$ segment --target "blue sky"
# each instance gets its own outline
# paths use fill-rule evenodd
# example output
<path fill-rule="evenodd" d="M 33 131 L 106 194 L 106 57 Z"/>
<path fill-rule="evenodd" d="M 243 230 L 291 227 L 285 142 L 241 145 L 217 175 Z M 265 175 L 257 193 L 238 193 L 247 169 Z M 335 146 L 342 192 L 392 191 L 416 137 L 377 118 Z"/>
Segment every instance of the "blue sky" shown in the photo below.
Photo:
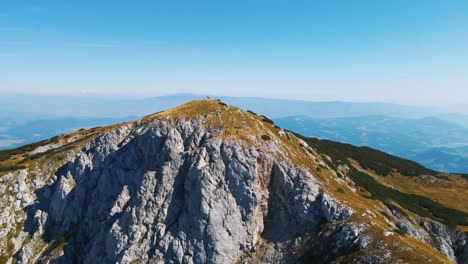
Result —
<path fill-rule="evenodd" d="M 381 1 L 288 1 L 284 0 L 218 1 L 91 1 L 5 0 L 0 7 L 0 94 L 93 94 L 110 96 L 143 97 L 174 93 L 192 93 L 301 99 L 316 101 L 333 100 L 356 101 L 380 101 L 410 104 L 458 104 L 468 102 L 468 1 L 411 1 L 403 0 Z"/>

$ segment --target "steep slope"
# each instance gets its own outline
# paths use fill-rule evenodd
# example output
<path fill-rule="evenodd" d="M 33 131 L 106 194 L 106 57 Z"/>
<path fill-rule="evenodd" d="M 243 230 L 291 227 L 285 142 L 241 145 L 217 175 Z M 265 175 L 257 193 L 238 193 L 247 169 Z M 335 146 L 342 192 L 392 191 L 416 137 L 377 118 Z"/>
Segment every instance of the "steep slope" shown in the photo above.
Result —
<path fill-rule="evenodd" d="M 468 247 L 466 246 L 468 225 L 468 208 L 466 202 L 468 195 L 468 175 L 456 174 L 446 174 L 427 169 L 414 162 L 396 157 L 383 152 L 366 147 L 357 147 L 347 144 L 312 138 L 305 138 L 297 135 L 302 138 L 312 147 L 326 157 L 329 165 L 335 169 L 344 166 L 348 167 L 347 174 L 364 196 L 380 201 L 389 208 L 395 224 L 400 232 L 426 242 L 460 263 L 468 263 Z M 405 218 L 409 219 L 413 222 L 410 226 Z M 444 227 L 437 223 L 444 223 Z"/>
<path fill-rule="evenodd" d="M 340 143 L 327 140 L 321 140 L 313 138 L 304 138 L 310 146 L 316 149 L 321 153 L 328 155 L 333 158 L 334 162 L 331 166 L 336 166 L 344 163 L 372 178 L 382 185 L 398 190 L 404 193 L 409 193 L 423 196 L 440 203 L 439 207 L 446 207 L 449 209 L 455 209 L 461 212 L 453 212 L 444 216 L 438 220 L 450 225 L 461 225 L 459 229 L 464 229 L 468 227 L 468 220 L 465 213 L 468 213 L 468 204 L 455 202 L 465 200 L 468 196 L 468 179 L 466 175 L 441 173 L 425 168 L 414 162 L 390 155 L 386 153 L 366 147 L 357 147 L 347 144 Z M 431 211 L 437 211 L 429 206 L 426 210 Z"/>
<path fill-rule="evenodd" d="M 0 229 L 3 239 L 0 253 L 4 262 L 87 263 L 230 263 L 313 262 L 403 263 L 435 263 L 466 262 L 466 234 L 455 231 L 440 223 L 440 219 L 411 212 L 402 214 L 398 206 L 382 199 L 360 185 L 352 163 L 335 161 L 312 144 L 274 125 L 269 119 L 214 100 L 199 100 L 131 122 L 108 127 L 81 131 L 3 153 L 0 191 L 2 214 Z M 454 209 L 457 224 L 463 224 L 463 212 Z"/>

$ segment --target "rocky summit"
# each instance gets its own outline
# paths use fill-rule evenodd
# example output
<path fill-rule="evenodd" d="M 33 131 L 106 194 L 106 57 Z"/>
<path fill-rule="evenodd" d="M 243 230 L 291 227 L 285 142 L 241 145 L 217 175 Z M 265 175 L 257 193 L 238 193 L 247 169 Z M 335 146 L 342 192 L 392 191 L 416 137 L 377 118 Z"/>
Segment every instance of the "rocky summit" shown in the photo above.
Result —
<path fill-rule="evenodd" d="M 307 139 L 280 128 L 267 118 L 212 99 L 195 101 L 132 122 L 77 131 L 16 149 L 0 162 L 0 209 L 0 262 L 5 263 L 468 263 L 467 209 L 451 206 L 451 201 L 435 198 L 436 189 L 429 186 L 417 193 L 402 189 L 403 180 L 398 183 L 384 181 L 405 175 L 403 169 L 392 169 L 389 175 L 383 175 L 359 157 L 345 156 L 339 146 L 325 147 L 324 143 Z M 436 183 L 449 179 L 464 191 L 468 186 L 464 175 L 415 174 L 411 180 Z"/>

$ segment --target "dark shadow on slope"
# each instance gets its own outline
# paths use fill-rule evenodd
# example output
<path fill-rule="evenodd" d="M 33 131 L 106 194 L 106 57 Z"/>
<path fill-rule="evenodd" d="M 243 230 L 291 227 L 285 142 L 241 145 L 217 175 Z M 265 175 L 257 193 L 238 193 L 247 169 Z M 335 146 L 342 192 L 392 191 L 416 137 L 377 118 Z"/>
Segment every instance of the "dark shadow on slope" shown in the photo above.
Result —
<path fill-rule="evenodd" d="M 155 175 L 160 175 L 161 165 L 170 160 L 169 156 L 161 150 L 167 137 L 151 138 L 151 146 L 144 146 L 151 152 L 143 154 L 137 141 L 134 139 L 120 149 L 106 156 L 99 167 L 94 168 L 91 172 L 88 167 L 80 176 L 73 174 L 76 169 L 73 162 L 69 162 L 57 170 L 55 174 L 59 178 L 51 185 L 46 185 L 35 191 L 37 198 L 34 204 L 23 208 L 27 217 L 23 229 L 26 233 L 34 234 L 39 226 L 39 222 L 34 216 L 40 211 L 49 213 L 51 209 L 51 198 L 59 186 L 60 179 L 70 171 L 77 181 L 75 187 L 60 201 L 67 206 L 78 203 L 77 208 L 65 209 L 64 213 L 72 209 L 77 215 L 76 220 L 66 226 L 61 221 L 63 217 L 56 219 L 49 214 L 45 223 L 43 237 L 44 241 L 52 245 L 46 253 L 58 246 L 58 242 L 70 242 L 64 247 L 65 257 L 72 258 L 79 256 L 85 251 L 85 247 L 100 231 L 109 230 L 112 225 L 119 217 L 121 213 L 116 214 L 101 221 L 96 225 L 83 221 L 86 214 L 90 213 L 96 216 L 109 216 L 114 202 L 124 185 L 129 186 L 131 199 L 125 206 L 129 206 L 136 192 L 140 189 L 144 175 L 147 171 L 158 171 Z M 111 192 L 97 196 L 93 191 L 101 180 L 115 185 Z M 105 206 L 93 207 L 97 199 Z M 97 212 L 90 211 L 90 207 L 102 209 Z M 107 175 L 111 179 L 102 179 L 103 175 Z M 124 173 L 125 177 L 119 177 L 119 172 Z M 76 234 L 81 235 L 80 239 L 76 239 Z M 73 242 L 73 249 L 69 246 Z M 146 134 L 142 136 L 152 136 Z"/>
<path fill-rule="evenodd" d="M 305 245 L 305 250 L 304 254 L 300 257 L 296 263 L 303 263 L 320 264 L 335 263 L 336 260 L 342 257 L 345 258 L 351 254 L 360 250 L 358 246 L 354 244 L 355 239 L 350 246 L 346 246 L 342 248 L 337 248 L 336 244 L 338 239 L 338 235 L 343 228 L 343 226 L 333 227 L 328 225 L 328 223 L 324 222 L 316 228 L 316 232 L 312 233 L 308 238 L 308 241 Z M 342 260 L 337 263 L 349 263 L 349 261 Z"/>
<path fill-rule="evenodd" d="M 182 159 L 183 163 L 177 168 L 177 174 L 175 175 L 171 195 L 164 198 L 169 201 L 167 209 L 167 216 L 163 219 L 153 219 L 156 221 L 162 221 L 166 227 L 163 237 L 158 237 L 159 232 L 154 232 L 151 243 L 153 246 L 148 253 L 148 259 L 153 259 L 157 248 L 157 240 L 162 238 L 170 233 L 173 237 L 177 237 L 179 233 L 183 233 L 188 237 L 201 237 L 202 230 L 198 230 L 200 234 L 190 234 L 198 231 L 186 223 L 181 223 L 181 219 L 185 214 L 189 213 L 188 210 L 187 198 L 188 192 L 201 192 L 201 186 L 188 185 L 187 178 L 190 174 L 197 161 L 194 158 L 200 153 L 187 153 L 197 139 L 192 136 L 194 135 L 184 135 L 185 139 L 184 144 L 184 153 Z M 203 147 L 210 137 L 205 134 L 196 144 Z M 197 259 L 197 253 L 193 256 L 195 263 Z M 201 205 L 202 200 L 197 200 L 197 202 Z M 195 151 L 202 151 L 201 147 Z M 196 221 L 200 219 L 188 219 Z M 209 259 L 210 255 L 206 255 L 207 259 Z M 200 198 L 202 197 L 200 193 Z"/>
<path fill-rule="evenodd" d="M 188 157 L 184 157 L 184 163 L 179 168 L 177 175 L 175 176 L 173 186 L 172 185 L 173 190 L 171 196 L 164 199 L 170 201 L 167 210 L 167 215 L 164 220 L 164 223 L 166 227 L 166 232 L 164 235 L 174 231 L 179 225 L 179 218 L 186 208 L 185 199 L 185 182 L 190 166 L 190 160 Z M 156 247 L 152 247 L 148 253 L 148 258 L 151 259 L 155 254 Z M 158 232 L 154 232 L 153 236 L 151 239 L 151 244 L 156 245 L 157 236 Z M 158 216 L 156 216 L 155 221 L 158 221 Z M 156 188 L 160 187 L 157 184 Z"/>
<path fill-rule="evenodd" d="M 286 186 L 282 182 L 282 178 L 285 178 L 284 173 L 277 164 L 274 164 L 272 168 L 270 179 L 268 186 L 269 195 L 268 206 L 268 211 L 267 215 L 264 219 L 264 229 L 262 235 L 263 238 L 269 242 L 284 242 L 295 238 L 302 235 L 305 233 L 313 231 L 319 224 L 324 222 L 325 220 L 320 214 L 320 203 L 322 196 L 318 196 L 314 203 L 310 206 L 309 210 L 317 212 L 315 215 L 310 215 L 310 217 L 307 221 L 298 219 L 294 210 L 294 196 L 297 195 L 294 190 L 295 186 L 285 190 Z"/>

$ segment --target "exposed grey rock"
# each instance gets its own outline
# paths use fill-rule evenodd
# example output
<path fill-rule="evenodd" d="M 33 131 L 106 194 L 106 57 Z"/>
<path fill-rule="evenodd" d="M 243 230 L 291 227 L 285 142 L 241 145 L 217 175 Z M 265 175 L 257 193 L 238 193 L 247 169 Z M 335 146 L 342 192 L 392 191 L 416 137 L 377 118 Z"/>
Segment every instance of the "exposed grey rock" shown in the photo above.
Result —
<path fill-rule="evenodd" d="M 468 235 L 465 233 L 457 233 L 453 235 L 452 236 L 452 243 L 454 250 L 458 263 L 467 264 L 468 264 Z"/>
<path fill-rule="evenodd" d="M 368 256 L 364 256 L 360 257 L 353 262 L 353 263 L 360 264 L 381 264 L 386 263 L 387 259 L 387 258 L 375 255 L 370 255 Z"/>
<path fill-rule="evenodd" d="M 359 249 L 364 250 L 368 248 L 371 244 L 373 241 L 371 237 L 367 235 L 361 235 L 356 242 L 359 248 Z"/>
<path fill-rule="evenodd" d="M 456 260 L 454 252 L 452 246 L 452 242 L 451 235 L 448 231 L 446 227 L 440 224 L 431 222 L 432 223 L 425 222 L 424 225 L 424 229 L 434 235 L 438 243 L 438 245 L 436 245 L 440 252 L 441 252 L 452 260 Z"/>
<path fill-rule="evenodd" d="M 397 221 L 395 221 L 395 225 L 401 230 L 405 233 L 412 237 L 416 238 L 427 243 L 429 243 L 431 238 L 430 239 L 430 235 L 421 228 L 418 227 L 414 225 L 411 221 L 406 218 L 400 216 L 400 217 L 397 218 Z"/>
<path fill-rule="evenodd" d="M 321 206 L 322 212 L 327 221 L 331 222 L 336 221 L 340 221 L 345 219 L 353 215 L 354 211 L 350 208 L 342 205 L 334 199 L 329 197 L 329 195 L 325 194 L 323 194 L 321 202 Z"/>
<path fill-rule="evenodd" d="M 338 251 L 343 249 L 344 248 L 348 248 L 356 242 L 358 237 L 361 233 L 362 229 L 353 224 L 344 224 L 339 230 L 336 235 L 335 250 Z"/>
<path fill-rule="evenodd" d="M 52 186 L 45 186 L 40 190 L 37 205 L 32 208 L 31 225 L 35 234 L 44 234 L 45 241 L 60 241 L 66 238 L 63 255 L 45 252 L 40 261 L 49 262 L 71 263 L 72 259 L 87 263 L 127 263 L 138 260 L 171 263 L 231 263 L 242 259 L 250 252 L 263 248 L 266 252 L 260 261 L 294 259 L 291 248 L 300 246 L 304 241 L 303 236 L 324 221 L 330 222 L 341 221 L 351 216 L 353 211 L 323 191 L 321 186 L 308 171 L 295 165 L 287 159 L 278 159 L 277 151 L 286 151 L 275 143 L 259 140 L 253 144 L 242 141 L 222 141 L 215 136 L 218 131 L 205 129 L 201 119 L 179 120 L 162 119 L 140 126 L 125 126 L 99 137 L 90 144 L 70 162 L 56 173 L 57 177 Z M 350 226 L 344 226 L 338 244 L 346 246 L 357 238 L 360 230 Z M 20 263 L 25 262 L 29 256 L 27 242 L 15 256 Z"/>
<path fill-rule="evenodd" d="M 465 264 L 468 263 L 468 248 L 467 244 L 468 240 L 467 235 L 453 230 L 449 230 L 446 226 L 432 221 L 419 219 L 422 225 L 417 225 L 401 215 L 393 211 L 392 213 L 396 218 L 395 225 L 401 230 L 408 235 L 426 243 L 432 246 L 438 250 L 452 261 Z"/>

